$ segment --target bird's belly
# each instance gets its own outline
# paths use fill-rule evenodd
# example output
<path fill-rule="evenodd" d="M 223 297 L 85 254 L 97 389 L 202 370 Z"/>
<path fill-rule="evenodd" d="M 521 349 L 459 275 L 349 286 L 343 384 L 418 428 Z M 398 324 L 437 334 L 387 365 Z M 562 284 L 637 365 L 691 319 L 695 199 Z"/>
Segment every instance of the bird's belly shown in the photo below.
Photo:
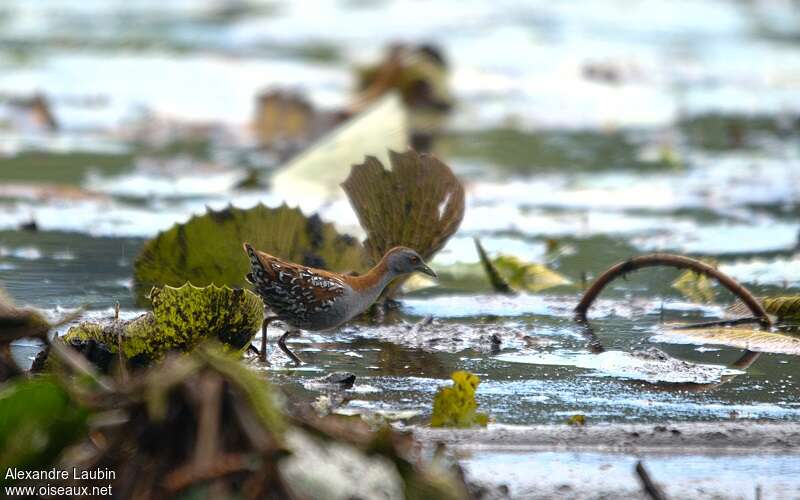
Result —
<path fill-rule="evenodd" d="M 320 331 L 332 329 L 345 322 L 348 319 L 338 315 L 334 316 L 322 313 L 308 315 L 308 317 L 301 321 L 293 320 L 286 320 L 287 323 L 296 328 L 311 331 Z"/>
<path fill-rule="evenodd" d="M 363 312 L 360 303 L 356 302 L 350 294 L 346 294 L 338 298 L 328 310 L 311 312 L 307 314 L 302 318 L 282 318 L 286 323 L 295 328 L 312 331 L 318 331 L 329 330 L 337 327 Z"/>

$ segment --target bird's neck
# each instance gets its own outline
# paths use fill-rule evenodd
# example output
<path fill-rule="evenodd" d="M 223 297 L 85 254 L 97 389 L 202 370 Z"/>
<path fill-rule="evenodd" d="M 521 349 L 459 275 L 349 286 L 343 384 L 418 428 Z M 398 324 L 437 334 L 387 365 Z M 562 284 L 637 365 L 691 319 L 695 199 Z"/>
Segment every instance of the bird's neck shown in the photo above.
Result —
<path fill-rule="evenodd" d="M 352 278 L 351 285 L 355 291 L 366 294 L 373 295 L 377 298 L 386 286 L 396 277 L 396 273 L 392 272 L 387 265 L 384 259 L 366 273 L 360 276 Z"/>

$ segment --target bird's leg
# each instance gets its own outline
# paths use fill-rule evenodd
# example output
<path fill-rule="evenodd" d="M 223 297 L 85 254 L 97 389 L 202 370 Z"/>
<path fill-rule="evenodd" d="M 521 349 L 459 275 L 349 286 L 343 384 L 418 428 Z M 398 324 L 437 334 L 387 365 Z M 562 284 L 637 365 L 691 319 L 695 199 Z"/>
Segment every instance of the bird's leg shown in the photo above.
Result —
<path fill-rule="evenodd" d="M 299 330 L 295 330 L 289 329 L 279 338 L 278 343 L 281 350 L 290 358 L 291 358 L 296 367 L 302 363 L 299 357 L 292 352 L 285 344 L 287 338 L 293 334 L 299 333 Z"/>
<path fill-rule="evenodd" d="M 262 322 L 262 334 L 261 347 L 260 351 L 259 356 L 260 361 L 268 364 L 266 348 L 267 344 L 267 330 L 268 322 L 265 318 Z"/>
<path fill-rule="evenodd" d="M 259 352 L 258 351 L 260 361 L 269 365 L 267 358 L 267 352 L 266 348 L 267 344 L 267 329 L 269 324 L 279 318 L 275 316 L 265 317 L 262 323 L 262 333 L 261 348 Z"/>

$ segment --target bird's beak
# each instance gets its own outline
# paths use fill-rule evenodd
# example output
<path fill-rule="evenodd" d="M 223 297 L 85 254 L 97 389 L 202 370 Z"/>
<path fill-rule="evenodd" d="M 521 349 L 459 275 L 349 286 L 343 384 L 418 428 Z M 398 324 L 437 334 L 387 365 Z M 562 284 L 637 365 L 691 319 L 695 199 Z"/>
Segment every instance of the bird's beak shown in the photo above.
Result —
<path fill-rule="evenodd" d="M 434 278 L 438 278 L 437 274 L 428 266 L 424 264 L 423 264 L 416 270 L 418 271 Z"/>

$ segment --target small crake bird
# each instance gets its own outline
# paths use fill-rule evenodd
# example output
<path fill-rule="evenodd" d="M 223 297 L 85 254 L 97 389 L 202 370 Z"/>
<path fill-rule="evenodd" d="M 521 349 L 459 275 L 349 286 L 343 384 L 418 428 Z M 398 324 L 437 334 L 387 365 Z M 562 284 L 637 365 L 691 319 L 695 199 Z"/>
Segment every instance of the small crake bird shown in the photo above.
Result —
<path fill-rule="evenodd" d="M 265 318 L 262 327 L 261 359 L 266 361 L 266 328 L 271 321 L 280 320 L 290 327 L 280 338 L 278 344 L 281 349 L 298 366 L 301 360 L 287 348 L 285 341 L 289 336 L 302 330 L 319 331 L 332 329 L 350 320 L 369 308 L 393 279 L 418 271 L 436 278 L 436 273 L 426 264 L 416 251 L 405 247 L 395 247 L 389 250 L 377 265 L 362 276 L 349 276 L 287 262 L 269 254 L 254 249 L 248 243 L 244 243 L 244 248 L 250 259 L 251 272 L 247 274 L 247 280 L 251 283 L 266 305 L 275 315 Z"/>

